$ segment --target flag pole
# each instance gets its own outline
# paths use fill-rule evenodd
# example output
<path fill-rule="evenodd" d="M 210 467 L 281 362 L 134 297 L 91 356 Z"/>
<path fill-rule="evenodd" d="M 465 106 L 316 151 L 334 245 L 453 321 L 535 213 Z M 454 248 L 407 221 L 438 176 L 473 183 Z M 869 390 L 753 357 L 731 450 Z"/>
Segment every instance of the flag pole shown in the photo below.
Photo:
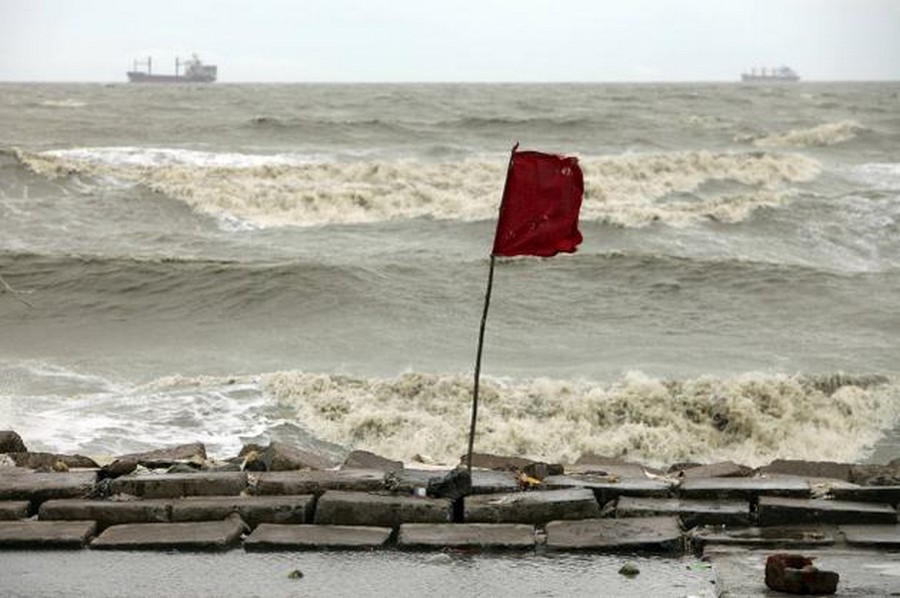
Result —
<path fill-rule="evenodd" d="M 479 333 L 474 374 L 473 398 L 467 456 L 467 469 L 471 476 L 479 394 L 481 361 L 482 361 L 483 344 L 492 288 L 495 262 L 495 256 L 493 251 L 490 256 L 489 272 Z M 502 215 L 503 207 L 506 201 L 509 179 L 511 174 L 514 156 L 519 145 L 518 142 L 512 147 L 503 194 L 501 200 L 500 212 Z M 498 225 L 500 220 L 498 216 Z"/>

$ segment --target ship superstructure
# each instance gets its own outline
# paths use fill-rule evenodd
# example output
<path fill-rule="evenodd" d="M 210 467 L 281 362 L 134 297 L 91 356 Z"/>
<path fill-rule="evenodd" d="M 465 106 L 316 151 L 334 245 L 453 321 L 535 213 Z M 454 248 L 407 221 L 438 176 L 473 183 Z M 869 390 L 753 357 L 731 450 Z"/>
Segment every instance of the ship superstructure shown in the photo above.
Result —
<path fill-rule="evenodd" d="M 786 66 L 782 66 L 775 68 L 768 68 L 763 67 L 759 69 L 753 68 L 750 72 L 741 74 L 742 82 L 794 82 L 799 81 L 800 77 L 794 70 Z"/>
<path fill-rule="evenodd" d="M 208 83 L 215 82 L 217 78 L 217 65 L 204 65 L 195 53 L 191 59 L 182 61 L 177 57 L 175 61 L 175 75 L 160 75 L 152 73 L 152 56 L 144 60 L 134 60 L 133 69 L 126 73 L 130 82 L 140 83 L 144 82 L 157 83 Z M 139 70 L 142 66 L 147 70 Z M 182 66 L 185 71 L 181 73 Z"/>

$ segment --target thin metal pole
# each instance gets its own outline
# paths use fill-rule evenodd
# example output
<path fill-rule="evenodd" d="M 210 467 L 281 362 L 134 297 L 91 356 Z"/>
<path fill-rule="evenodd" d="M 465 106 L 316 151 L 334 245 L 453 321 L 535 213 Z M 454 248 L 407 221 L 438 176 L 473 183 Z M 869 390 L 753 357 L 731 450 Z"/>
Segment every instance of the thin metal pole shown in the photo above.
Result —
<path fill-rule="evenodd" d="M 473 455 L 474 439 L 476 426 L 479 392 L 480 372 L 484 337 L 487 317 L 489 308 L 493 278 L 495 259 L 493 253 L 490 257 L 490 263 L 487 287 L 485 296 L 478 340 L 474 378 L 473 399 L 469 437 L 468 442 L 467 465 L 468 470 L 471 476 Z"/>

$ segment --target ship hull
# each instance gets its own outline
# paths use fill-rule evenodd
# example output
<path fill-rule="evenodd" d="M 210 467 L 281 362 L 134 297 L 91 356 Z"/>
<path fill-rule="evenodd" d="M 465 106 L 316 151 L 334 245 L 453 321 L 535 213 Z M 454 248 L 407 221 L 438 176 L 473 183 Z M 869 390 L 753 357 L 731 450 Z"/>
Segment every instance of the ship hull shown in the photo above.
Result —
<path fill-rule="evenodd" d="M 215 80 L 211 78 L 192 77 L 171 75 L 154 75 L 135 71 L 131 71 L 126 73 L 130 82 L 137 83 L 162 83 L 166 84 L 189 83 L 209 83 Z"/>
<path fill-rule="evenodd" d="M 769 76 L 749 75 L 746 74 L 742 75 L 742 82 L 757 83 L 787 83 L 799 81 L 799 76 Z"/>

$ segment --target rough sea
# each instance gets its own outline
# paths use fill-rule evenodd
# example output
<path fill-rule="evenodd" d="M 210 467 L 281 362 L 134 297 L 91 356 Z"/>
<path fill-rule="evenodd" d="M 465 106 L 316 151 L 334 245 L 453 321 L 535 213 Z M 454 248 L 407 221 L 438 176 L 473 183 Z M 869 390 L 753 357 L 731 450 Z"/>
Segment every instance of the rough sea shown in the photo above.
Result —
<path fill-rule="evenodd" d="M 31 449 L 102 457 L 201 440 L 212 457 L 233 457 L 244 443 L 282 440 L 336 455 L 357 447 L 398 459 L 456 463 L 466 449 L 475 353 L 497 211 L 511 147 L 578 156 L 586 179 L 580 226 L 585 240 L 575 255 L 498 260 L 485 340 L 476 450 L 571 462 L 586 451 L 656 464 L 726 460 L 757 466 L 776 458 L 884 462 L 900 454 L 900 83 L 496 85 L 243 85 L 0 84 L 0 428 L 17 430 Z"/>

